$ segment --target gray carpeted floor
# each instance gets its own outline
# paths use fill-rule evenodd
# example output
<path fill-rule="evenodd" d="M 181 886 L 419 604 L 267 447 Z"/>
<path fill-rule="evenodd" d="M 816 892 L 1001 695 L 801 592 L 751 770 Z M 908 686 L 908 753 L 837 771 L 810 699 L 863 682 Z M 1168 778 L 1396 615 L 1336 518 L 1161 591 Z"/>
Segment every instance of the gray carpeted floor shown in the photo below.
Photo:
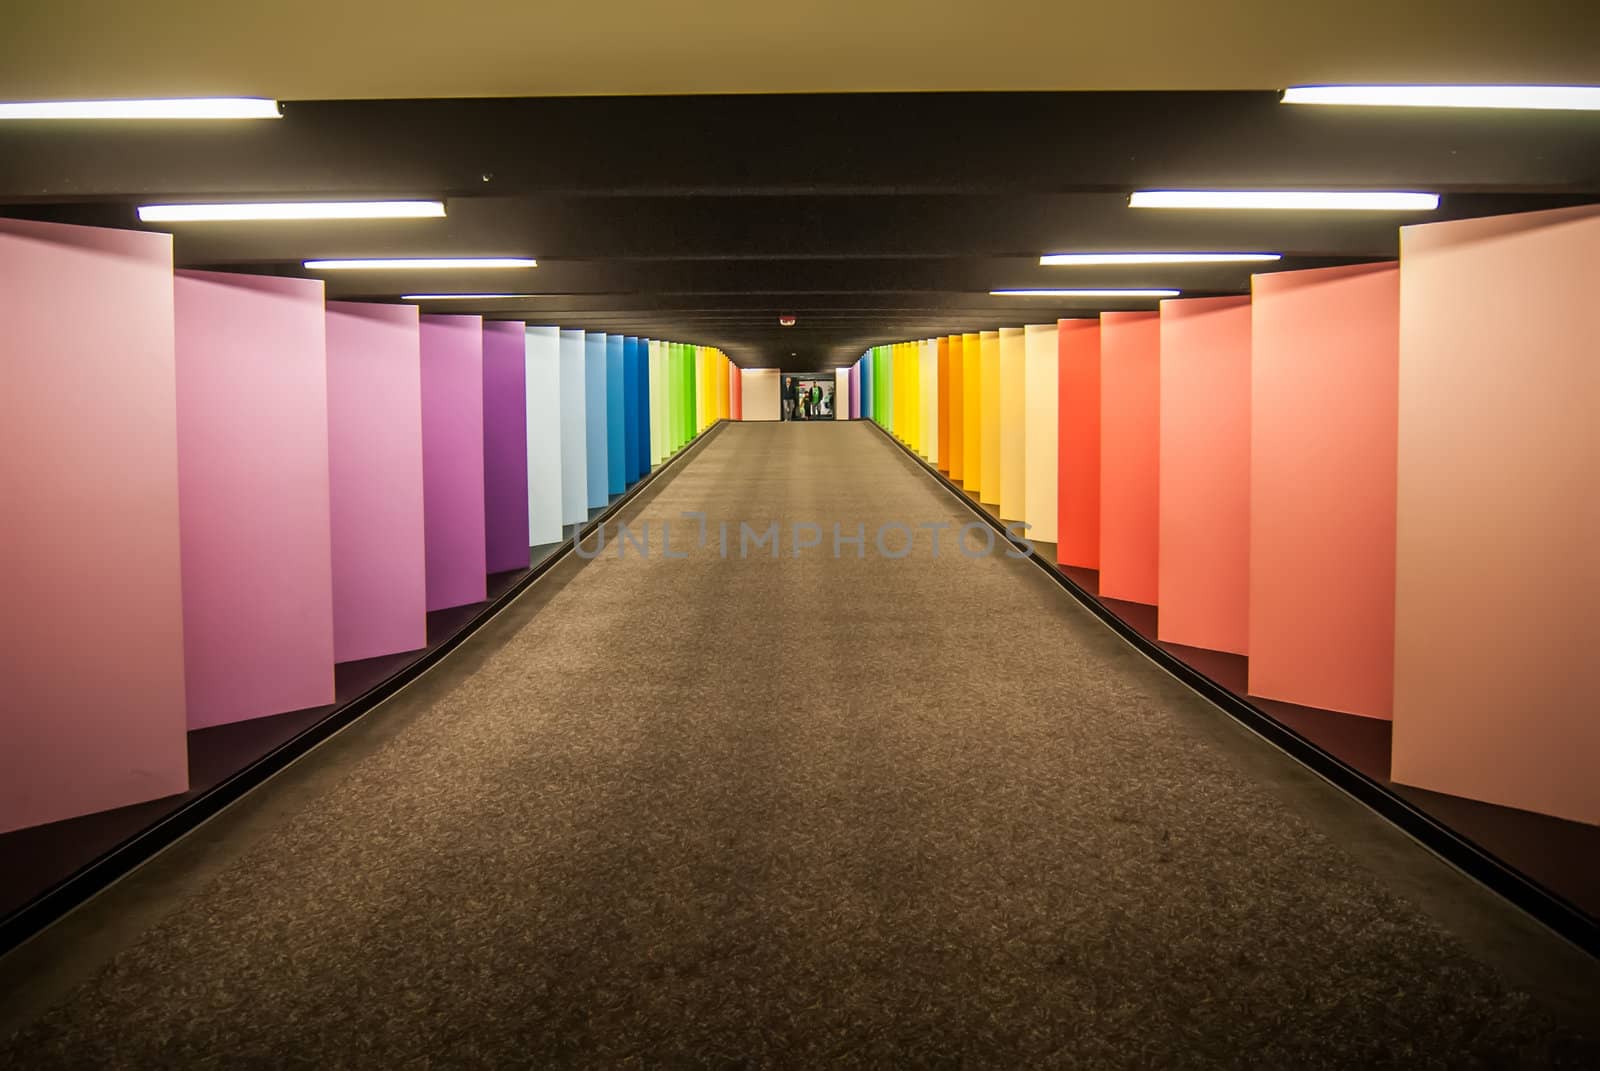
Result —
<path fill-rule="evenodd" d="M 828 541 L 796 558 L 728 560 L 696 547 L 685 509 L 736 522 L 965 522 L 971 517 L 870 427 L 826 424 L 729 426 L 644 504 L 635 520 L 674 520 L 675 560 L 602 557 L 574 571 L 530 620 L 380 747 L 285 808 L 281 821 L 0 1049 L 3 1067 L 470 1066 L 1251 1066 L 1600 1066 L 1600 1047 L 1569 1032 L 1249 775 L 1202 721 L 1216 718 L 1020 562 L 932 555 L 927 531 L 907 560 L 832 558 Z"/>

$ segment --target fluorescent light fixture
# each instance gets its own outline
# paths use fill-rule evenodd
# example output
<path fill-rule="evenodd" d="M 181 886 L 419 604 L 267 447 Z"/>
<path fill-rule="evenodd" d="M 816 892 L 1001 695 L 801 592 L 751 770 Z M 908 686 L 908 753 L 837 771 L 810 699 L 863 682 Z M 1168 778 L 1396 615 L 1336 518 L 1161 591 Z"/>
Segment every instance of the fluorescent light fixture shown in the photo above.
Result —
<path fill-rule="evenodd" d="M 1600 86 L 1524 85 L 1316 85 L 1292 87 L 1284 91 L 1281 103 L 1362 106 L 1600 111 Z"/>
<path fill-rule="evenodd" d="M 307 260 L 303 266 L 308 270 L 399 270 L 532 268 L 537 266 L 537 261 L 529 258 L 489 257 L 469 258 L 402 258 Z"/>
<path fill-rule="evenodd" d="M 1180 291 L 1175 289 L 1124 289 L 1011 289 L 993 290 L 989 292 L 991 296 L 1078 298 L 1162 298 L 1179 296 Z"/>
<path fill-rule="evenodd" d="M 87 120 L 159 119 L 229 120 L 242 119 L 281 119 L 277 101 L 271 98 L 206 98 L 20 102 L 0 103 L 0 119 Z"/>
<path fill-rule="evenodd" d="M 443 294 L 417 294 L 403 295 L 400 300 L 409 301 L 475 300 L 492 300 L 526 298 L 534 297 L 539 295 L 523 293 L 445 293 Z"/>
<path fill-rule="evenodd" d="M 1281 260 L 1281 254 L 1275 253 L 1170 252 L 1124 252 L 1120 253 L 1071 253 L 1049 254 L 1041 256 L 1039 262 L 1043 266 L 1191 264 L 1200 263 L 1261 262 Z"/>
<path fill-rule="evenodd" d="M 145 205 L 137 208 L 139 219 L 144 222 L 282 221 L 309 220 L 349 220 L 415 218 L 441 218 L 446 215 L 444 205 L 441 201 L 373 201 L 369 202 L 330 202 L 236 203 Z"/>
<path fill-rule="evenodd" d="M 1379 191 L 1270 191 L 1219 190 L 1149 190 L 1132 193 L 1129 203 L 1131 207 L 1158 208 L 1303 210 L 1346 210 L 1389 211 L 1433 210 L 1438 207 L 1439 195 L 1431 193 Z"/>

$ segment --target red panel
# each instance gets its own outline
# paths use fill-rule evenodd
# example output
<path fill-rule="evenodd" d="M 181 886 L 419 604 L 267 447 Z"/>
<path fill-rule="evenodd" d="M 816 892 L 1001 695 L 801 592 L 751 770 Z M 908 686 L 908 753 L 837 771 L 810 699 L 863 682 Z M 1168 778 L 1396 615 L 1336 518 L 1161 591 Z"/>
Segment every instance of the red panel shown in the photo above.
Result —
<path fill-rule="evenodd" d="M 1160 314 L 1155 312 L 1103 313 L 1101 317 L 1101 504 L 1099 594 L 1104 597 L 1155 605 L 1158 594 L 1159 444 L 1160 426 Z"/>
<path fill-rule="evenodd" d="M 1164 641 L 1238 654 L 1248 652 L 1249 598 L 1251 371 L 1251 310 L 1249 297 L 1170 300 L 1161 302 L 1160 370 L 1159 638 Z"/>
<path fill-rule="evenodd" d="M 1249 693 L 1307 706 L 1389 718 L 1393 694 L 1399 314 L 1399 273 L 1395 264 L 1328 268 L 1254 276 L 1253 291 Z"/>
<path fill-rule="evenodd" d="M 1089 569 L 1100 568 L 1101 481 L 1101 327 L 1099 319 L 1065 319 L 1058 322 L 1059 391 L 1058 484 L 1058 564 Z"/>
<path fill-rule="evenodd" d="M 730 408 L 730 420 L 742 420 L 742 376 L 739 366 L 735 365 L 730 362 L 728 367 Z"/>

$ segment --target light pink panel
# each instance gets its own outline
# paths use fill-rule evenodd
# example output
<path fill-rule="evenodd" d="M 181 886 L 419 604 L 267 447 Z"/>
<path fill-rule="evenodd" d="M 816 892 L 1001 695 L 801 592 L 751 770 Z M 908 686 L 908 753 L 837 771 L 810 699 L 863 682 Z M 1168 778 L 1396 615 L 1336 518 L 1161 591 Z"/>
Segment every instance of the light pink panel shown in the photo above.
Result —
<path fill-rule="evenodd" d="M 1591 823 L 1600 821 L 1600 659 L 1600 357 L 1600 205 L 1408 227 L 1401 230 L 1400 348 L 1393 777 L 1409 785 Z"/>
<path fill-rule="evenodd" d="M 1251 376 L 1251 501 L 1249 691 L 1253 696 L 1386 719 L 1392 710 L 1394 653 L 1395 483 L 1399 360 L 1399 270 L 1393 263 L 1262 274 L 1253 277 Z"/>
<path fill-rule="evenodd" d="M 325 311 L 322 281 L 181 270 L 175 278 L 178 432 L 188 723 L 194 729 L 327 704 L 335 700 Z"/>
<path fill-rule="evenodd" d="M 1104 597 L 1155 605 L 1158 593 L 1160 386 L 1160 314 L 1155 312 L 1104 313 L 1101 317 L 1101 469 L 1099 594 Z"/>
<path fill-rule="evenodd" d="M 1250 524 L 1251 320 L 1249 297 L 1168 300 L 1160 303 L 1159 607 L 1158 636 L 1163 641 L 1239 654 L 1247 653 L 1249 633 L 1249 542 Z"/>
<path fill-rule="evenodd" d="M 0 660 L 0 833 L 148 800 L 187 790 L 172 306 L 172 245 L 167 235 L 0 219 L 0 354 L 5 374 L 0 396 L 0 560 L 5 595 Z"/>
<path fill-rule="evenodd" d="M 354 302 L 330 302 L 326 305 L 334 637 L 335 661 L 344 662 L 418 649 L 426 644 L 419 321 L 416 307 Z"/>

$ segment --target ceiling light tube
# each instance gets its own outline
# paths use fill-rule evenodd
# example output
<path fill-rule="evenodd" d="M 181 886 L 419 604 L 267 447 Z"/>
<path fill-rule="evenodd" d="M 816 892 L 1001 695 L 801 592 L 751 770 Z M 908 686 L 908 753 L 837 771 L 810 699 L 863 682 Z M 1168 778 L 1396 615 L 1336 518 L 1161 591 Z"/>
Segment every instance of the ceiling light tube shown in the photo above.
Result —
<path fill-rule="evenodd" d="M 1123 252 L 1119 253 L 1067 253 L 1047 254 L 1040 257 L 1039 262 L 1042 266 L 1060 266 L 1093 265 L 1099 266 L 1255 262 L 1278 261 L 1282 255 L 1277 253 L 1172 252 Z"/>
<path fill-rule="evenodd" d="M 1011 289 L 991 290 L 990 296 L 1027 297 L 1092 298 L 1162 298 L 1179 296 L 1180 291 L 1175 289 Z"/>
<path fill-rule="evenodd" d="M 1431 193 L 1388 191 L 1305 191 L 1187 190 L 1148 190 L 1132 193 L 1129 203 L 1131 207 L 1156 208 L 1295 210 L 1336 210 L 1403 211 L 1433 210 L 1438 207 L 1439 195 Z"/>
<path fill-rule="evenodd" d="M 138 206 L 138 217 L 143 222 L 222 222 L 245 221 L 348 220 L 413 218 L 441 218 L 446 215 L 443 201 L 371 201 L 367 202 L 320 202 L 171 204 Z"/>
<path fill-rule="evenodd" d="M 474 300 L 492 300 L 530 298 L 538 295 L 521 293 L 444 293 L 442 294 L 418 294 L 402 295 L 401 300 L 408 301 Z"/>
<path fill-rule="evenodd" d="M 215 120 L 276 119 L 282 117 L 275 99 L 223 97 L 206 98 L 15 102 L 0 103 L 0 119 L 79 120 L 142 120 L 146 119 Z"/>
<path fill-rule="evenodd" d="M 1523 110 L 1600 110 L 1600 86 L 1540 85 L 1313 85 L 1291 87 L 1283 92 L 1281 103 L 1299 104 L 1395 107 L 1510 109 Z"/>
<path fill-rule="evenodd" d="M 529 258 L 491 257 L 468 258 L 397 258 L 308 260 L 303 262 L 306 270 L 400 270 L 532 268 L 537 266 L 537 260 Z"/>

